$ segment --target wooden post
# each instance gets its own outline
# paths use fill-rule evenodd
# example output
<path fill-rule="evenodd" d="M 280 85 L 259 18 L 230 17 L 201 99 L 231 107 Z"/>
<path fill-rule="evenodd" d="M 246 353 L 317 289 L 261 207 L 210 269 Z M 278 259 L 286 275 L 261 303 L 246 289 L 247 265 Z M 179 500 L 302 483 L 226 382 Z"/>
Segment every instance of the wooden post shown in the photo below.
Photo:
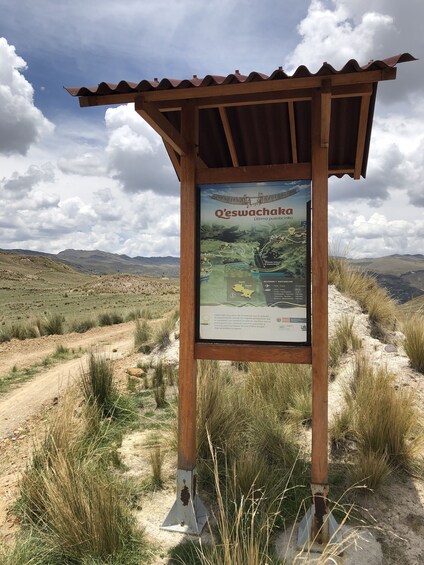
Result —
<path fill-rule="evenodd" d="M 182 106 L 181 115 L 181 135 L 188 143 L 188 153 L 181 156 L 181 196 L 180 203 L 181 207 L 180 268 L 180 335 L 179 372 L 178 468 L 190 471 L 194 470 L 196 459 L 196 402 L 197 386 L 196 363 L 194 355 L 195 329 L 195 268 L 196 246 L 195 239 L 196 197 L 195 193 L 196 173 L 197 110 L 192 104 L 188 103 Z"/>
<path fill-rule="evenodd" d="M 198 109 L 189 101 L 181 107 L 181 136 L 187 144 L 187 152 L 181 155 L 181 204 L 180 269 L 180 327 L 178 445 L 177 493 L 176 500 L 161 528 L 166 530 L 191 534 L 200 534 L 208 518 L 208 513 L 196 492 L 196 429 L 197 379 L 196 362 L 194 354 L 195 334 L 196 259 L 196 174 L 198 123 Z"/>
<path fill-rule="evenodd" d="M 312 267 L 312 465 L 311 478 L 315 513 L 313 529 L 313 536 L 318 535 L 318 541 L 323 543 L 328 542 L 328 533 L 323 528 L 323 520 L 328 511 L 327 495 L 328 491 L 328 332 L 328 137 L 331 106 L 331 93 L 317 90 L 312 99 Z"/>

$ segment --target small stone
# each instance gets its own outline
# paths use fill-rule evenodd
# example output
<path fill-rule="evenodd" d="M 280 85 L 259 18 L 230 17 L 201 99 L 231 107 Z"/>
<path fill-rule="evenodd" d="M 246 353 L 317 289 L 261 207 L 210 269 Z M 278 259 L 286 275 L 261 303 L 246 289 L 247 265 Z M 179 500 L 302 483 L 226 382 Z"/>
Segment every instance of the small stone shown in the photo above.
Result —
<path fill-rule="evenodd" d="M 385 351 L 390 353 L 393 352 L 397 352 L 398 350 L 397 346 L 396 346 L 393 344 L 387 344 L 385 347 Z"/>
<path fill-rule="evenodd" d="M 128 368 L 126 371 L 128 375 L 135 377 L 141 378 L 145 376 L 145 371 L 139 368 Z"/>
<path fill-rule="evenodd" d="M 113 351 L 111 352 L 115 353 L 119 350 L 116 348 L 115 348 L 111 350 Z"/>

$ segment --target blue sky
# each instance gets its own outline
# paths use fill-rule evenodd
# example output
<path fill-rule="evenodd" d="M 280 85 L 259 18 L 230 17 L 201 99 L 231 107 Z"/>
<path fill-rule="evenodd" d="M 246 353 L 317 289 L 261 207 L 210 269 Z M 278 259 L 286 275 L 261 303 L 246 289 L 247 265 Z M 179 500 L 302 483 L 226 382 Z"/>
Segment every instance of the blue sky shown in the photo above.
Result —
<path fill-rule="evenodd" d="M 362 63 L 407 51 L 422 59 L 424 45 L 422 0 L 279 0 L 209 0 L 127 0 L 123 5 L 113 1 L 23 0 L 0 0 L 0 248 L 31 248 L 54 253 L 66 248 L 103 250 L 131 255 L 179 255 L 179 210 L 178 183 L 160 139 L 129 106 L 79 109 L 78 101 L 69 96 L 62 86 L 94 85 L 101 81 L 113 82 L 167 77 L 182 78 L 212 74 L 226 75 L 238 68 L 244 75 L 253 70 L 269 74 L 280 65 L 289 73 L 302 63 L 315 72 L 324 60 L 339 68 L 352 57 Z M 380 84 L 366 180 L 332 179 L 330 183 L 330 239 L 340 250 L 347 247 L 351 256 L 375 256 L 396 253 L 422 253 L 424 233 L 424 71 L 422 61 L 398 65 L 398 80 Z"/>

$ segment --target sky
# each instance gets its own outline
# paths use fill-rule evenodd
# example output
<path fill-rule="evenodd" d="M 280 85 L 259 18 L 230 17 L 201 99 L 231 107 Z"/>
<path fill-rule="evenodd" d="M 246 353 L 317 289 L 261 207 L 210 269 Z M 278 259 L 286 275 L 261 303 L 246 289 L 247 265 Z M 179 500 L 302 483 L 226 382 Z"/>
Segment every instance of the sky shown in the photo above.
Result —
<path fill-rule="evenodd" d="M 169 77 L 182 79 L 209 74 L 226 75 L 238 69 L 243 75 L 255 70 L 269 75 L 281 65 L 289 75 L 302 63 L 315 73 L 325 60 L 339 70 L 351 57 L 362 64 L 408 51 L 420 60 L 398 65 L 397 79 L 379 84 L 366 180 L 331 178 L 329 186 L 329 237 L 331 249 L 355 258 L 424 252 L 424 34 L 422 30 L 424 3 L 420 0 L 203 0 L 127 0 L 123 4 L 110 0 L 18 0 L 0 0 L 0 249 L 21 248 L 56 253 L 65 249 L 95 249 L 134 256 L 179 256 L 179 184 L 160 138 L 135 112 L 132 105 L 83 109 L 62 87 Z"/>

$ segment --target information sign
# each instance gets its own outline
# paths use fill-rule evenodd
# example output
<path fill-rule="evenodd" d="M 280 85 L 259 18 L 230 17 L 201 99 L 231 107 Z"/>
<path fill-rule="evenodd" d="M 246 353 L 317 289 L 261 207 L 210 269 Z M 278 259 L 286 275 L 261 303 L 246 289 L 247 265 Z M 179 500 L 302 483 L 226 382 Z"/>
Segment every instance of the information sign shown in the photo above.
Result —
<path fill-rule="evenodd" d="M 309 227 L 311 184 L 309 180 L 289 181 L 203 185 L 198 186 L 199 200 L 198 306 L 198 336 L 199 341 L 252 342 L 273 342 L 305 345 L 309 343 L 310 327 Z"/>

